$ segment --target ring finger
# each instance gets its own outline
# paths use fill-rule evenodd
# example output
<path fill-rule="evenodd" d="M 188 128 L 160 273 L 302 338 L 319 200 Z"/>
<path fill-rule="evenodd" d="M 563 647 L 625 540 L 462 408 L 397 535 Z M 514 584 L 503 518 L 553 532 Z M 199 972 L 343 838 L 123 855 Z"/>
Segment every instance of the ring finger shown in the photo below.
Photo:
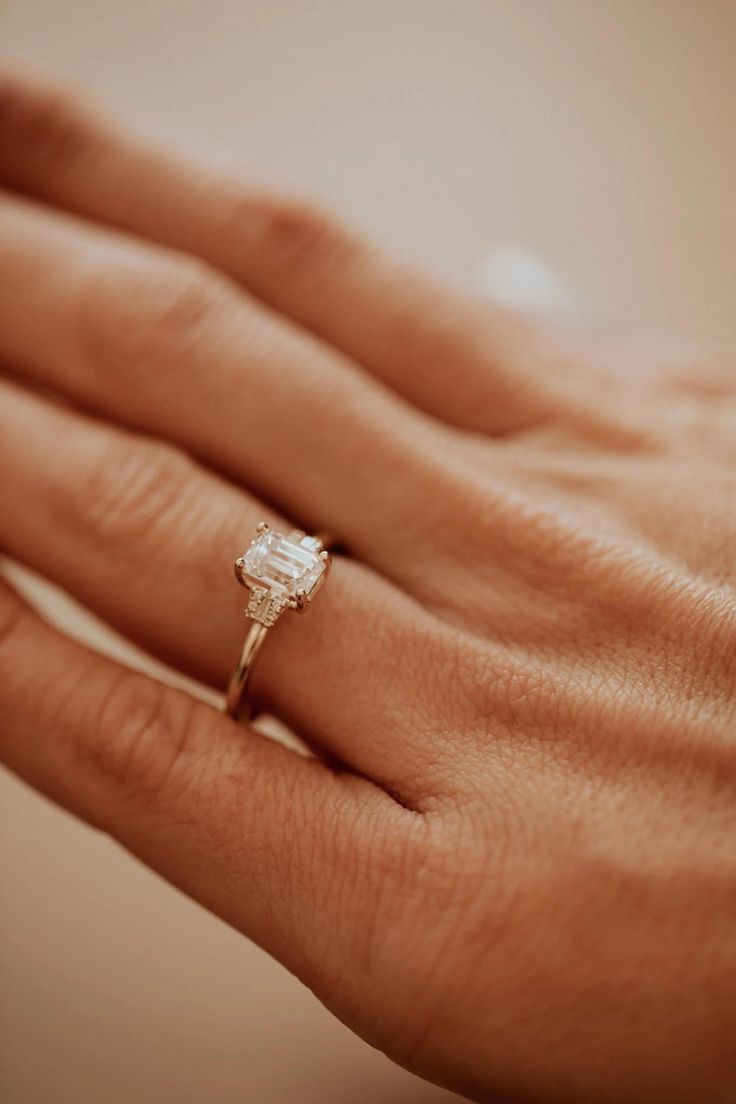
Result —
<path fill-rule="evenodd" d="M 63 585 L 120 630 L 172 664 L 217 687 L 225 685 L 245 630 L 242 596 L 232 578 L 231 565 L 261 518 L 280 523 L 254 499 L 195 464 L 175 448 L 146 440 L 49 403 L 10 384 L 0 382 L 0 544 L 10 554 Z M 396 588 L 360 564 L 340 558 L 320 596 L 303 620 L 286 614 L 266 645 L 255 672 L 254 693 L 258 700 L 304 735 L 326 746 L 341 760 L 413 802 L 432 789 L 431 776 L 438 749 L 431 735 L 438 689 L 424 678 L 422 671 L 447 670 L 454 658 L 467 669 L 469 644 L 460 649 L 447 643 L 448 630 Z"/>

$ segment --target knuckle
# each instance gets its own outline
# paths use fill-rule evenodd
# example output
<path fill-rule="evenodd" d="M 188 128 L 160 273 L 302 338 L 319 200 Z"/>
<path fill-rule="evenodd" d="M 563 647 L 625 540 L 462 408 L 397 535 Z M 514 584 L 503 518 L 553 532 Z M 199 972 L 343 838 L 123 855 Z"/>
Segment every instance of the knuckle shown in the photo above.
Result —
<path fill-rule="evenodd" d="M 308 201 L 297 198 L 271 197 L 258 203 L 256 220 L 260 242 L 265 252 L 288 261 L 290 265 L 308 268 L 322 268 L 344 258 L 352 247 L 352 242 L 347 232 L 319 207 Z M 236 209 L 234 217 L 237 222 L 246 221 L 253 225 L 253 201 L 247 201 Z"/>
<path fill-rule="evenodd" d="M 159 534 L 190 501 L 195 467 L 192 461 L 176 448 L 163 442 L 136 439 L 121 434 L 104 443 L 91 460 L 74 497 L 78 516 L 72 519 L 84 532 L 88 540 L 91 533 L 104 545 L 144 554 L 158 538 Z"/>
<path fill-rule="evenodd" d="M 3 154 L 17 161 L 29 162 L 52 171 L 58 171 L 96 148 L 100 140 L 97 130 L 74 93 L 65 87 L 38 85 L 13 74 L 4 74 L 0 79 L 0 134 L 5 140 L 0 143 Z"/>
<path fill-rule="evenodd" d="M 600 556 L 608 544 L 598 527 L 569 510 L 558 508 L 562 500 L 553 498 L 543 489 L 525 486 L 507 477 L 490 488 L 480 485 L 467 495 L 461 509 L 462 523 L 466 529 L 471 519 L 470 509 L 475 517 L 475 538 L 466 544 L 465 553 L 479 562 L 487 561 L 495 571 L 511 557 L 519 577 L 525 581 L 546 588 L 564 589 L 589 562 Z M 480 560 L 482 548 L 486 553 Z"/>
<path fill-rule="evenodd" d="M 195 757 L 191 746 L 195 715 L 195 703 L 167 687 L 131 671 L 124 671 L 114 680 L 97 706 L 93 727 L 93 738 L 77 748 L 77 757 L 86 760 L 86 765 L 122 794 L 148 806 L 154 806 L 164 798 L 172 799 L 183 791 L 191 774 Z"/>
<path fill-rule="evenodd" d="M 116 377 L 129 386 L 130 373 L 177 370 L 188 353 L 208 340 L 226 299 L 225 284 L 206 263 L 184 256 L 131 257 L 125 249 L 114 263 L 90 269 L 80 282 L 76 323 L 77 338 L 84 362 L 94 370 Z"/>

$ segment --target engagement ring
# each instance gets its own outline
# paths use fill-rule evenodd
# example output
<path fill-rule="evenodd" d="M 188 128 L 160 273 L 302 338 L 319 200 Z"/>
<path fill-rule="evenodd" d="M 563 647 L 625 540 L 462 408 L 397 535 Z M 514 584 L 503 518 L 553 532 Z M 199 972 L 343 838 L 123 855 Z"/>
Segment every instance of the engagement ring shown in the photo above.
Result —
<path fill-rule="evenodd" d="M 244 555 L 235 561 L 235 571 L 237 580 L 249 590 L 249 599 L 245 612 L 251 622 L 238 663 L 228 686 L 225 711 L 234 719 L 247 719 L 250 713 L 246 692 L 253 665 L 269 631 L 285 610 L 304 612 L 324 582 L 330 567 L 330 557 L 319 538 L 294 529 L 286 535 L 272 529 L 265 522 L 257 526 L 257 534 Z"/>

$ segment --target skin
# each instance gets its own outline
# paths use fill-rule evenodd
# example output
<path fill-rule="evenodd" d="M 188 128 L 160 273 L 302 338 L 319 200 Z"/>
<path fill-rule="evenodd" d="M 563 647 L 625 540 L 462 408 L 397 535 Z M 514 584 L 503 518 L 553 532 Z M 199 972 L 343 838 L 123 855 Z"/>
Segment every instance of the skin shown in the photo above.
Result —
<path fill-rule="evenodd" d="M 103 831 L 286 964 L 349 1026 L 408 1068 L 481 1101 L 726 1103 L 736 1097 L 736 376 L 731 366 L 635 357 L 523 316 L 471 302 L 394 262 L 308 204 L 252 187 L 234 172 L 191 162 L 121 130 L 68 95 L 24 74 L 4 73 L 0 88 L 0 547 L 58 583 L 151 653 L 218 690 L 224 688 L 244 634 L 243 599 L 230 570 L 260 520 L 333 532 L 341 544 L 329 580 L 305 616 L 286 615 L 269 638 L 254 675 L 254 701 L 298 732 L 313 755 L 303 755 L 179 692 L 94 654 L 52 629 L 5 584 L 0 591 L 0 755 L 12 771 Z"/>

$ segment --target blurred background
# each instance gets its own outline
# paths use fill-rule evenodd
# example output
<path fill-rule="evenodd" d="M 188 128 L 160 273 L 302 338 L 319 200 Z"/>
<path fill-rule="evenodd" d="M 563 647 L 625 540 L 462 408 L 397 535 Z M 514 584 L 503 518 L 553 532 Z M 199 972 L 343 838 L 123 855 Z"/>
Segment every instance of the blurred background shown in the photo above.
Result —
<path fill-rule="evenodd" d="M 197 145 L 226 144 L 259 174 L 313 194 L 385 243 L 458 283 L 575 314 L 608 328 L 719 343 L 736 341 L 736 2 L 727 0 L 291 0 L 0 0 L 0 50 L 50 67 L 117 111 Z M 458 1099 L 399 1071 L 336 1023 L 299 984 L 255 948 L 153 876 L 111 843 L 0 774 L 0 1101 L 10 1104 L 437 1104 Z M 122 649 L 60 596 L 32 579 L 27 586 L 64 625 L 113 650 Z"/>

